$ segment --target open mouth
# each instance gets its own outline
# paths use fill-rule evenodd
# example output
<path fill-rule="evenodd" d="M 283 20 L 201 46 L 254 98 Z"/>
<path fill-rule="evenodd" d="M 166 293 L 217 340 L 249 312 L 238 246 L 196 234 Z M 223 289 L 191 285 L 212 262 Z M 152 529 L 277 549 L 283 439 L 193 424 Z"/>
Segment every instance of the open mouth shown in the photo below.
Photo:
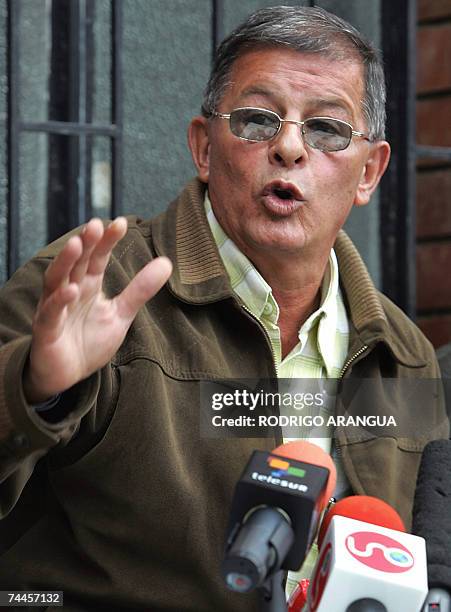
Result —
<path fill-rule="evenodd" d="M 296 199 L 293 192 L 292 191 L 288 189 L 274 188 L 272 191 L 273 194 L 279 198 L 283 200 L 291 200 Z"/>
<path fill-rule="evenodd" d="M 301 202 L 304 199 L 302 194 L 298 187 L 293 183 L 288 181 L 277 179 L 279 180 L 274 180 L 267 184 L 263 191 L 263 195 L 275 196 L 278 200 L 289 201 L 293 202 L 297 201 Z"/>
<path fill-rule="evenodd" d="M 294 183 L 282 180 L 274 180 L 267 184 L 262 193 L 263 197 L 263 204 L 270 214 L 279 217 L 286 217 L 291 215 L 297 211 L 304 204 L 304 198 L 299 188 Z"/>

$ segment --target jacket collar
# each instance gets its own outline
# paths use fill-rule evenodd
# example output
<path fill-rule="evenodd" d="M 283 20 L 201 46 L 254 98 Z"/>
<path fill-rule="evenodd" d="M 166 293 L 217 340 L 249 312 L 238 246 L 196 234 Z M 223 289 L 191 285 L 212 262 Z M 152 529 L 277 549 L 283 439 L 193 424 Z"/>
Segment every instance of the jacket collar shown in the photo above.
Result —
<path fill-rule="evenodd" d="M 167 255 L 174 264 L 174 271 L 168 283 L 170 291 L 182 301 L 193 304 L 206 304 L 234 296 L 228 277 L 209 227 L 203 204 L 206 185 L 197 179 L 193 179 L 187 185 L 179 197 L 169 206 L 168 210 L 157 217 L 152 224 L 152 231 L 157 255 Z M 360 256 L 352 242 L 345 232 L 341 229 L 334 246 L 339 264 L 340 279 L 347 303 L 352 325 L 361 344 L 372 345 L 383 340 L 399 363 L 414 367 L 425 366 L 424 360 L 420 362 L 418 356 L 410 351 L 408 342 L 398 333 L 393 333 L 381 301 L 380 294 L 376 289 Z"/>
<path fill-rule="evenodd" d="M 168 210 L 154 220 L 152 231 L 157 254 L 169 256 L 174 265 L 174 271 L 168 282 L 171 292 L 183 301 L 196 304 L 210 303 L 234 295 L 228 276 L 211 233 L 204 209 L 203 202 L 206 186 L 197 179 L 192 179 L 178 198 L 169 206 Z"/>

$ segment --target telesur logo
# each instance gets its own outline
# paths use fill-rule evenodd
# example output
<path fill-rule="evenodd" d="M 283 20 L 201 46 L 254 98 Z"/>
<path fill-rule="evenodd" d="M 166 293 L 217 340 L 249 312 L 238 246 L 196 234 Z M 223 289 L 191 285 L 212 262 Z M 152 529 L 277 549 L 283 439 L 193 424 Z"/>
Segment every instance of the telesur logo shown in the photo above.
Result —
<path fill-rule="evenodd" d="M 253 480 L 255 480 L 278 486 L 292 490 L 298 490 L 302 492 L 307 492 L 308 488 L 305 484 L 291 481 L 283 477 L 286 476 L 293 476 L 297 478 L 303 478 L 307 472 L 304 469 L 293 466 L 287 461 L 277 457 L 269 456 L 267 461 L 272 471 L 270 475 L 253 472 L 251 476 Z"/>
<path fill-rule="evenodd" d="M 380 533 L 362 531 L 348 535 L 345 542 L 348 551 L 358 561 L 376 570 L 391 573 L 400 573 L 405 572 L 412 568 L 414 564 L 414 557 L 406 547 L 397 541 Z"/>

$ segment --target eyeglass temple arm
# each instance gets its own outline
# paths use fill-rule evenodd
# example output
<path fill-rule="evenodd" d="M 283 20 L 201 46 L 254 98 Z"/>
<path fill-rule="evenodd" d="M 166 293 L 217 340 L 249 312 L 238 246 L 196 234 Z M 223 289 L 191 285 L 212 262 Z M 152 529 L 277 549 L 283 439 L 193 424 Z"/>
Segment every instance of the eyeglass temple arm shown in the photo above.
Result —
<path fill-rule="evenodd" d="M 371 139 L 367 135 L 362 132 L 357 131 L 353 130 L 352 129 L 352 134 L 353 136 L 357 136 L 362 138 L 368 141 L 369 142 L 371 142 Z"/>
<path fill-rule="evenodd" d="M 201 109 L 201 113 L 207 118 L 212 117 L 217 117 L 229 119 L 230 118 L 230 114 L 225 114 L 214 110 L 210 110 L 203 105 L 202 105 Z"/>

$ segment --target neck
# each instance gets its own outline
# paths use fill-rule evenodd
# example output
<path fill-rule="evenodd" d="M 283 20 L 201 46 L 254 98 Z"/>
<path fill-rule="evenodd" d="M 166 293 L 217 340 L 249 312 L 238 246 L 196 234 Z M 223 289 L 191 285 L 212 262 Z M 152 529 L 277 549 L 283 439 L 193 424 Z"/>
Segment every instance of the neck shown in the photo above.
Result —
<path fill-rule="evenodd" d="M 267 259 L 261 262 L 260 267 L 254 260 L 254 264 L 271 287 L 280 311 L 279 323 L 282 345 L 282 359 L 290 352 L 298 342 L 298 333 L 300 328 L 308 318 L 320 306 L 321 293 L 320 289 L 329 258 L 329 252 L 322 260 L 316 259 L 311 263 L 303 262 L 299 266 L 299 262 L 281 265 L 278 269 Z"/>
<path fill-rule="evenodd" d="M 274 297 L 279 306 L 280 314 L 278 324 L 280 329 L 282 349 L 282 359 L 285 358 L 298 342 L 299 338 L 299 329 L 312 313 L 317 310 L 320 304 L 320 291 L 318 287 L 315 293 L 308 291 L 304 293 L 299 293 L 297 298 L 281 293 L 277 291 L 273 291 Z"/>

